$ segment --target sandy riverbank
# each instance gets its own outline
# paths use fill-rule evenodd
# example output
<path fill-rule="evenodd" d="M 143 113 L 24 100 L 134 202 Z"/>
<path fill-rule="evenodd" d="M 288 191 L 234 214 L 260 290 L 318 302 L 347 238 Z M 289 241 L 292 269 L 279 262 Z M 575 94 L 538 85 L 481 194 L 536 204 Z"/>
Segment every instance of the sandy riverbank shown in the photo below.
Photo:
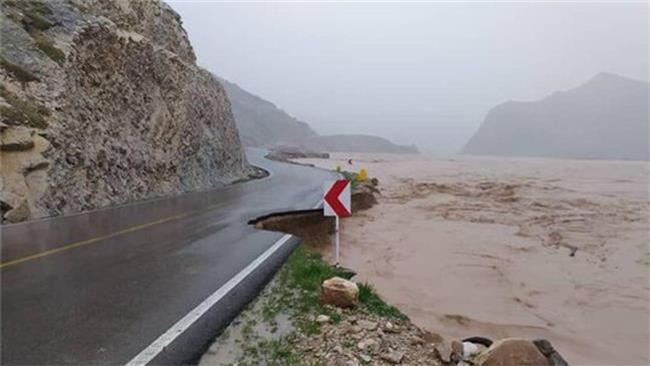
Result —
<path fill-rule="evenodd" d="M 548 338 L 571 364 L 608 365 L 648 364 L 650 276 L 650 234 L 649 165 L 643 162 L 587 161 L 529 158 L 507 159 L 461 156 L 439 159 L 408 155 L 333 154 L 332 159 L 305 159 L 300 161 L 328 168 L 339 166 L 348 170 L 368 169 L 370 175 L 379 178 L 382 192 L 377 206 L 343 221 L 342 241 L 342 264 L 358 271 L 360 280 L 372 283 L 387 301 L 397 306 L 423 328 L 452 337 L 479 335 L 495 337 L 515 336 Z M 346 162 L 349 157 L 354 158 L 352 167 Z"/>

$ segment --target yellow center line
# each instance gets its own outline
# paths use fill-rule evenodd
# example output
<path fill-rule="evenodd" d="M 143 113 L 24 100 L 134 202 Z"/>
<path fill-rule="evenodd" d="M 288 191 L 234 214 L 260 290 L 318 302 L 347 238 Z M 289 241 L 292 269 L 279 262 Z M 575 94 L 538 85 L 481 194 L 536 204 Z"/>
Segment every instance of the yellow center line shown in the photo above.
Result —
<path fill-rule="evenodd" d="M 184 218 L 194 214 L 210 211 L 222 205 L 224 203 L 218 203 L 216 204 L 210 205 L 203 209 L 190 211 L 185 213 L 171 216 L 143 224 L 134 226 L 109 234 L 92 238 L 85 240 L 73 243 L 60 247 L 13 260 L 0 263 L 0 269 L 15 265 L 65 251 L 87 245 L 95 243 L 139 230 L 167 222 Z"/>

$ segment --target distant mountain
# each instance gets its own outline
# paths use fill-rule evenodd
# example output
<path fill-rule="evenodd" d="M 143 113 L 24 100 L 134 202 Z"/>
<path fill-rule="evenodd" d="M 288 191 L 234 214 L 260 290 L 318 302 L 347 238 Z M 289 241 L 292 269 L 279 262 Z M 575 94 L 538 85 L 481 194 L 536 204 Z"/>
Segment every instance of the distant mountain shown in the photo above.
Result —
<path fill-rule="evenodd" d="M 557 92 L 541 100 L 532 102 L 508 102 L 495 107 L 489 111 L 483 123 L 464 148 L 463 153 L 476 154 L 519 156 L 537 156 L 579 158 L 648 160 L 650 156 L 649 149 L 649 117 L 648 113 L 650 84 L 608 73 L 600 73 L 577 88 L 566 91 Z"/>
<path fill-rule="evenodd" d="M 231 102 L 232 109 L 243 145 L 256 147 L 267 146 L 272 146 L 291 143 L 297 141 L 301 141 L 318 136 L 316 132 L 306 123 L 291 116 L 271 103 L 243 89 L 236 84 L 223 79 L 219 78 L 227 93 Z"/>
<path fill-rule="evenodd" d="M 405 146 L 397 145 L 383 138 L 365 135 L 341 135 L 319 136 L 308 124 L 293 117 L 270 102 L 245 90 L 237 85 L 222 78 L 218 78 L 224 87 L 229 97 L 236 123 L 240 133 L 240 137 L 244 145 L 258 147 L 275 147 L 279 146 L 303 148 L 310 151 L 337 152 L 343 151 L 350 152 L 416 153 L 418 149 L 414 146 Z"/>

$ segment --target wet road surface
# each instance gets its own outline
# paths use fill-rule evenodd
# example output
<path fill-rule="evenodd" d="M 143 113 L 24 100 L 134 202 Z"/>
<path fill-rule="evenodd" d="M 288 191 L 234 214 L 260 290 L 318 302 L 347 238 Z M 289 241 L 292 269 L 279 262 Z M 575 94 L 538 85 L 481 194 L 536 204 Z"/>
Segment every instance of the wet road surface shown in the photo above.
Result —
<path fill-rule="evenodd" d="M 1 364 L 126 364 L 172 326 L 280 239 L 282 234 L 255 230 L 247 224 L 248 220 L 273 212 L 314 207 L 320 200 L 323 181 L 334 178 L 332 173 L 316 169 L 266 160 L 260 150 L 249 150 L 249 161 L 270 171 L 272 176 L 222 188 L 75 215 L 1 227 L 1 354 Z M 155 359 L 152 363 L 175 363 L 192 361 L 216 334 L 259 289 L 295 245 L 295 239 L 262 265 Z"/>

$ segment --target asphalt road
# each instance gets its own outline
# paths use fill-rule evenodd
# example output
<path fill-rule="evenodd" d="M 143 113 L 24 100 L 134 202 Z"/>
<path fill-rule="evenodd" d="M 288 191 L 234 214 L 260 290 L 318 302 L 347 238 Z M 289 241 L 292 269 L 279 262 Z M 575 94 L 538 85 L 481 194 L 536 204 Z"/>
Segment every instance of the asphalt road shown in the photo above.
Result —
<path fill-rule="evenodd" d="M 323 181 L 334 178 L 332 173 L 316 169 L 266 160 L 260 150 L 250 150 L 249 161 L 270 171 L 272 176 L 222 188 L 80 214 L 1 227 L 1 360 L 2 365 L 25 364 L 126 364 L 217 291 L 231 283 L 233 278 L 284 236 L 279 233 L 259 231 L 247 225 L 248 220 L 274 212 L 314 207 L 320 201 Z M 218 332 L 259 290 L 295 246 L 296 239 L 286 241 L 266 260 L 180 333 L 152 360 L 152 364 L 177 364 L 194 361 Z"/>

